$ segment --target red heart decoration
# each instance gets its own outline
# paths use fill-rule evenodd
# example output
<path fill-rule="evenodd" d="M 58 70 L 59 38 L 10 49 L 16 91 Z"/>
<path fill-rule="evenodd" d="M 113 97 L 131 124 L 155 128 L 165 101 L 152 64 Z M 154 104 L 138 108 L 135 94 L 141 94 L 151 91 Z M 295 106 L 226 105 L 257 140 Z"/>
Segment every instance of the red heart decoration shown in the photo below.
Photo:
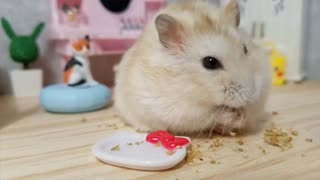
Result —
<path fill-rule="evenodd" d="M 159 142 L 167 140 L 165 139 L 170 140 L 174 140 L 175 138 L 174 136 L 170 134 L 166 131 L 160 130 L 161 131 L 156 131 L 149 134 L 148 134 L 146 138 L 147 142 L 149 142 L 153 144 L 157 144 Z"/>
<path fill-rule="evenodd" d="M 180 137 L 176 137 L 172 135 L 166 131 L 160 130 L 161 131 L 156 131 L 151 133 L 147 135 L 146 140 L 146 141 L 151 143 L 154 144 L 161 143 L 163 147 L 169 150 L 173 150 L 179 146 L 184 146 L 190 143 L 188 139 Z"/>
<path fill-rule="evenodd" d="M 173 150 L 180 146 L 181 147 L 186 145 L 189 144 L 189 140 L 185 138 L 177 137 L 172 141 L 163 141 L 161 142 L 164 148 L 168 149 L 169 150 Z"/>

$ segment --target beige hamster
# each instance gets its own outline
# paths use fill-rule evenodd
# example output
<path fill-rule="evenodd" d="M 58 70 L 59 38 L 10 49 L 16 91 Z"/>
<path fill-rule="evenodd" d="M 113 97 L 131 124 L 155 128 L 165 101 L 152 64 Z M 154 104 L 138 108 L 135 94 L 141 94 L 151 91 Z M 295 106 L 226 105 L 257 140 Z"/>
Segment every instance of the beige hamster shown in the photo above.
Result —
<path fill-rule="evenodd" d="M 209 3 L 198 0 L 169 5 L 165 9 L 161 10 L 154 20 L 146 28 L 144 32 L 133 47 L 125 55 L 117 68 L 115 92 L 115 107 L 127 122 L 137 128 L 148 130 L 167 130 L 178 133 L 194 133 L 206 131 L 217 131 L 224 134 L 228 134 L 245 127 L 255 127 L 261 120 L 270 84 L 270 67 L 266 52 L 252 42 L 249 36 L 239 30 L 240 14 L 236 0 L 232 0 L 224 7 L 219 9 Z"/>

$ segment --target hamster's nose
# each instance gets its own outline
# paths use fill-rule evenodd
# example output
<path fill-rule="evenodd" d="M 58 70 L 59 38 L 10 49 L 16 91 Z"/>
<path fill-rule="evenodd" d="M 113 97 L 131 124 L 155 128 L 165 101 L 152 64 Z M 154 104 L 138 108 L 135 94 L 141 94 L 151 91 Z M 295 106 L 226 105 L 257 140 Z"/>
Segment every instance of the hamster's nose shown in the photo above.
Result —
<path fill-rule="evenodd" d="M 230 83 L 230 84 L 225 90 L 225 104 L 231 107 L 238 108 L 242 107 L 250 103 L 250 94 L 247 90 L 247 88 L 245 88 L 241 85 L 237 83 Z"/>

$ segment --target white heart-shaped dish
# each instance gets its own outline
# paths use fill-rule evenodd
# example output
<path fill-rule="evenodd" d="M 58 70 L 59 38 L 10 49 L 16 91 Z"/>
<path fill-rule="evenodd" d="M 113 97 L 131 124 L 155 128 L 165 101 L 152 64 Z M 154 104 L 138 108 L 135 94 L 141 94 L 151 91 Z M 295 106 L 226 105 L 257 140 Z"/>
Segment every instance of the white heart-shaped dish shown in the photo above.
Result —
<path fill-rule="evenodd" d="M 113 165 L 132 169 L 145 170 L 162 170 L 169 169 L 175 166 L 181 162 L 185 158 L 187 151 L 187 146 L 178 148 L 172 153 L 168 152 L 168 150 L 160 146 L 157 146 L 146 141 L 147 134 L 136 133 L 130 132 L 119 132 L 99 142 L 94 145 L 92 151 L 95 156 L 100 160 L 106 163 Z M 190 138 L 184 137 L 188 139 L 190 143 Z"/>

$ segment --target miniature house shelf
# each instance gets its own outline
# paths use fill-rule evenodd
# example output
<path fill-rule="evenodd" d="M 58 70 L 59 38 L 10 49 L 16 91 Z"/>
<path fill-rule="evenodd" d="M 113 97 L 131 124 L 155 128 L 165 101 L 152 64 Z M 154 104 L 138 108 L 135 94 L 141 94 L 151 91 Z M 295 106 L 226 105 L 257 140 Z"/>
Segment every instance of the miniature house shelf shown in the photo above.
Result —
<path fill-rule="evenodd" d="M 91 55 L 121 54 L 125 52 L 134 42 L 138 38 L 142 31 L 146 22 L 164 5 L 164 0 L 100 0 L 51 0 L 52 23 L 50 27 L 50 38 L 54 43 L 54 47 L 57 53 L 64 55 L 70 55 L 70 51 L 68 47 L 70 40 L 75 39 L 82 38 L 86 35 L 90 36 L 92 42 L 91 47 Z"/>

